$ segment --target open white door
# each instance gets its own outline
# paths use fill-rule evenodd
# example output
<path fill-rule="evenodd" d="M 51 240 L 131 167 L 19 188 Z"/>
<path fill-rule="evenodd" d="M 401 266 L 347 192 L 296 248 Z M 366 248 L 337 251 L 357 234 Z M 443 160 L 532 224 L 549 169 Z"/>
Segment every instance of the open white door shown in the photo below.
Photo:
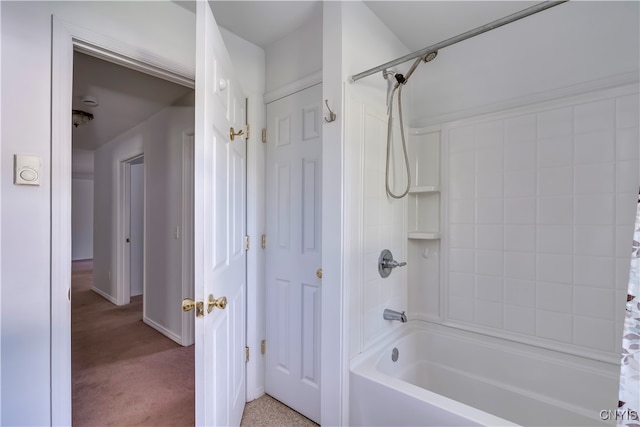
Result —
<path fill-rule="evenodd" d="M 208 2 L 197 1 L 196 72 L 194 195 L 194 212 L 195 300 L 203 303 L 200 309 L 196 303 L 195 339 L 196 424 L 209 426 L 220 425 L 231 426 L 240 424 L 246 399 L 245 366 L 245 238 L 245 188 L 246 148 L 244 135 L 230 139 L 230 128 L 243 129 L 245 121 L 245 98 L 234 76 L 232 65 Z M 220 303 L 224 296 L 228 302 L 225 308 L 217 307 L 208 312 L 210 296 Z"/>

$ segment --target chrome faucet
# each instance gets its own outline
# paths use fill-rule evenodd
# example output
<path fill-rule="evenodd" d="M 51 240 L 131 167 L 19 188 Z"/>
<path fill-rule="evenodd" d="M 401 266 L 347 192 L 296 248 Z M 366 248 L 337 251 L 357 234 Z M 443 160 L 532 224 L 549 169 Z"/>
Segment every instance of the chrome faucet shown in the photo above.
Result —
<path fill-rule="evenodd" d="M 407 318 L 405 312 L 400 312 L 393 310 L 389 309 L 385 309 L 383 313 L 383 318 L 386 320 L 398 320 L 402 322 L 402 323 L 406 323 L 407 322 Z"/>

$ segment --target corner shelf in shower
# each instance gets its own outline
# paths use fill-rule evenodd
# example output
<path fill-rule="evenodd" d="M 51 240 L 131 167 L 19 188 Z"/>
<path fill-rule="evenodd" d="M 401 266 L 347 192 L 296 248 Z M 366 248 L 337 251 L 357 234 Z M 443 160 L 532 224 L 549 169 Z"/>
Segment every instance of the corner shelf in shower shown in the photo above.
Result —
<path fill-rule="evenodd" d="M 438 186 L 423 186 L 419 187 L 414 187 L 410 188 L 409 193 L 410 194 L 431 193 L 439 193 L 440 191 L 440 187 Z"/>
<path fill-rule="evenodd" d="M 442 233 L 438 232 L 415 231 L 408 233 L 408 239 L 421 240 L 436 240 L 440 239 Z"/>

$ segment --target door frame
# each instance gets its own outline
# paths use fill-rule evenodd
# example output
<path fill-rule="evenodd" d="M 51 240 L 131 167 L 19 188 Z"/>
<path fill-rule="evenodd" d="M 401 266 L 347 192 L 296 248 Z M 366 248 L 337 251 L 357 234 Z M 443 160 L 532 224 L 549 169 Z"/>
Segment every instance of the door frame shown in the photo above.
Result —
<path fill-rule="evenodd" d="M 71 306 L 70 302 L 71 288 L 71 166 L 72 148 L 71 121 L 73 78 L 73 56 L 74 50 L 191 88 L 195 88 L 195 69 L 185 67 L 135 46 L 128 45 L 104 35 L 95 33 L 60 19 L 54 15 L 52 19 L 51 73 L 51 355 L 51 425 L 71 425 L 72 418 L 71 359 Z"/>
<path fill-rule="evenodd" d="M 117 209 L 118 215 L 116 229 L 116 235 L 118 239 L 116 261 L 116 276 L 118 280 L 116 288 L 116 305 L 125 305 L 130 303 L 131 285 L 131 244 L 125 240 L 130 239 L 131 217 L 131 166 L 139 159 L 144 157 L 144 152 L 119 162 L 118 191 L 118 204 Z M 146 281 L 144 275 L 144 268 L 145 258 L 143 258 L 143 289 L 146 290 Z M 146 245 L 143 241 L 143 254 L 146 254 Z M 143 301 L 146 292 L 143 291 Z M 146 210 L 146 201 L 143 202 Z"/>

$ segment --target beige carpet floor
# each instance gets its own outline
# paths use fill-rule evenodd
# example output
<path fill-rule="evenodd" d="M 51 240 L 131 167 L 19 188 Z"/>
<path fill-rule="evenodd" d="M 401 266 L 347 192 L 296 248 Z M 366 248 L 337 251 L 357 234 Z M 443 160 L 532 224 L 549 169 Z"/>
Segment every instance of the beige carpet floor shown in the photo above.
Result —
<path fill-rule="evenodd" d="M 193 426 L 195 421 L 194 414 L 194 358 L 193 347 L 182 347 L 142 322 L 142 297 L 133 297 L 129 305 L 117 307 L 92 291 L 93 262 L 89 261 L 75 261 L 72 267 L 72 416 L 73 426 Z M 242 426 L 316 426 L 313 422 L 269 396 L 265 395 L 247 404 L 242 421 Z"/>

